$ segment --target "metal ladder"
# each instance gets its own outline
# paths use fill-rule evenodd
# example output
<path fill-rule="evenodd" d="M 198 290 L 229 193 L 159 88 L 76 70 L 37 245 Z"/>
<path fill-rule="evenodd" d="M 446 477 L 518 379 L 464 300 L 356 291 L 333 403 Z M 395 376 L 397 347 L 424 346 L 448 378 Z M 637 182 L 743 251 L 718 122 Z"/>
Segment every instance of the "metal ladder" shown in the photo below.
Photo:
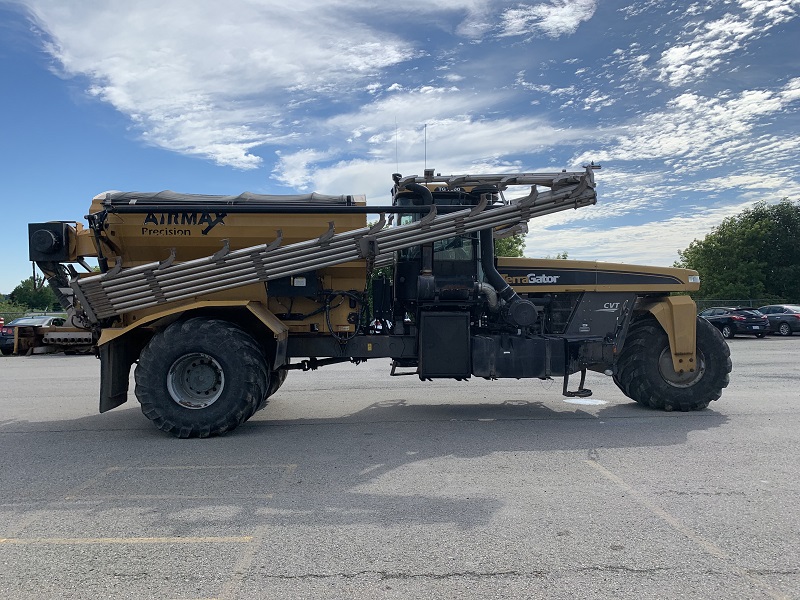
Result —
<path fill-rule="evenodd" d="M 202 295 L 271 280 L 362 259 L 385 265 L 397 250 L 490 228 L 511 228 L 532 218 L 597 203 L 592 166 L 583 172 L 449 177 L 439 179 L 449 188 L 460 186 L 493 185 L 501 192 L 510 185 L 532 185 L 531 194 L 504 204 L 487 206 L 492 194 L 484 194 L 479 205 L 439 216 L 434 205 L 426 216 L 412 224 L 385 228 L 385 214 L 375 226 L 336 234 L 333 221 L 327 232 L 318 238 L 281 247 L 281 231 L 272 243 L 231 251 L 227 244 L 212 256 L 174 264 L 175 253 L 163 261 L 122 269 L 119 258 L 115 267 L 103 274 L 72 278 L 70 286 L 90 321 L 94 323 L 129 312 L 190 299 Z M 404 179 L 399 186 L 412 181 L 429 182 L 429 177 Z M 538 192 L 536 185 L 550 186 L 550 190 Z"/>

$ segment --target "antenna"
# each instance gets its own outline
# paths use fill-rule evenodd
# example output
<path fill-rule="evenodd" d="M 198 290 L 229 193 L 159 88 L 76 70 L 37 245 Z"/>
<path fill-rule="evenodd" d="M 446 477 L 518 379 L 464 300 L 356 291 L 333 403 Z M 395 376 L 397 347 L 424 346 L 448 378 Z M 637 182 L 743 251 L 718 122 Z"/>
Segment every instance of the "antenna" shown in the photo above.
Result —
<path fill-rule="evenodd" d="M 426 170 L 427 166 L 427 123 L 425 123 L 424 126 L 424 167 Z"/>
<path fill-rule="evenodd" d="M 396 167 L 395 172 L 399 172 L 399 167 L 398 144 L 398 128 L 397 117 L 395 117 L 395 149 Z"/>

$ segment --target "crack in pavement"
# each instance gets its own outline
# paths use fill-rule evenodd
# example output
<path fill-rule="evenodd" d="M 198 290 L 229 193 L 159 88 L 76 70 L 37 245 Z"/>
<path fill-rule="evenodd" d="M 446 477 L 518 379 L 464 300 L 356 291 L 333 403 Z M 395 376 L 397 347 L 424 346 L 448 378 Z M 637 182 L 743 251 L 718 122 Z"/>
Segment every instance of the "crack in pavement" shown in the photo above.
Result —
<path fill-rule="evenodd" d="M 259 574 L 268 579 L 292 581 L 293 580 L 321 580 L 334 578 L 351 579 L 362 577 L 376 577 L 383 581 L 392 580 L 407 580 L 424 579 L 445 580 L 462 577 L 478 579 L 482 578 L 505 577 L 544 577 L 550 573 L 543 571 L 489 571 L 485 572 L 471 571 L 444 573 L 410 573 L 379 571 L 367 571 L 346 573 L 308 573 L 293 575 L 267 574 L 263 573 Z"/>

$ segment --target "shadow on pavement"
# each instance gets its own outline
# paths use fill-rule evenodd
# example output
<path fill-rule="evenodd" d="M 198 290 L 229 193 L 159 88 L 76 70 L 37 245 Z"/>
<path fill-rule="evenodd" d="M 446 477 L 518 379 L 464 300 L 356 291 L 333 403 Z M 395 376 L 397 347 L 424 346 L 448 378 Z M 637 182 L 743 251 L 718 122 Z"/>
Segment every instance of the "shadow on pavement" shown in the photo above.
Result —
<path fill-rule="evenodd" d="M 81 489 L 80 500 L 100 499 L 94 510 L 146 510 L 163 535 L 190 535 L 196 525 L 171 516 L 192 507 L 202 512 L 215 513 L 219 507 L 235 505 L 248 514 L 258 513 L 259 523 L 288 525 L 453 523 L 464 529 L 488 522 L 503 505 L 491 487 L 532 483 L 546 471 L 551 478 L 554 464 L 582 461 L 612 449 L 681 446 L 690 434 L 723 426 L 729 419 L 711 409 L 692 413 L 662 413 L 630 404 L 613 404 L 590 412 L 580 409 L 554 410 L 564 404 L 535 402 L 421 405 L 398 400 L 377 402 L 351 415 L 328 419 L 270 420 L 269 408 L 228 436 L 203 440 L 177 440 L 158 431 L 139 413 L 138 406 L 73 420 L 41 423 L 0 437 L 5 455 L 0 475 L 11 484 L 0 495 L 0 502 L 21 502 L 32 495 L 44 501 L 63 500 L 71 487 Z M 497 464 L 503 462 L 512 464 L 512 479 Z M 271 491 L 269 500 L 264 499 L 263 490 Z M 241 464 L 248 468 L 234 476 Z M 28 471 L 20 476 L 20 464 Z"/>

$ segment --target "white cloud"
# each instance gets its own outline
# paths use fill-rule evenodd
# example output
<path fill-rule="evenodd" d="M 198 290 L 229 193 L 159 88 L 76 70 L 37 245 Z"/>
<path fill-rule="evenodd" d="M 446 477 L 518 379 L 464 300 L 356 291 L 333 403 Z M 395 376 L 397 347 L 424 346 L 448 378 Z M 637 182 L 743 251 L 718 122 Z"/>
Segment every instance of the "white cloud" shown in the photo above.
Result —
<path fill-rule="evenodd" d="M 276 180 L 288 186 L 303 189 L 307 187 L 312 181 L 309 170 L 309 165 L 315 162 L 325 160 L 330 156 L 326 153 L 311 149 L 304 149 L 302 150 L 286 154 L 280 151 L 277 152 L 278 160 L 273 170 L 273 174 Z"/>
<path fill-rule="evenodd" d="M 771 29 L 796 17 L 800 4 L 800 0 L 740 0 L 739 4 L 742 10 L 740 14 L 727 13 L 720 18 L 698 24 L 683 35 L 684 40 L 670 47 L 663 52 L 658 62 L 659 79 L 673 86 L 680 86 L 703 78 L 723 65 L 736 53 L 740 52 L 748 40 L 763 37 Z"/>
<path fill-rule="evenodd" d="M 615 101 L 610 95 L 601 93 L 597 90 L 593 90 L 590 94 L 583 99 L 583 102 L 586 110 L 591 110 L 598 111 L 606 107 L 613 105 Z"/>
<path fill-rule="evenodd" d="M 480 170 L 508 171 L 520 169 L 512 156 L 538 152 L 557 144 L 565 146 L 593 138 L 594 130 L 564 127 L 535 117 L 483 117 L 479 111 L 504 97 L 504 93 L 469 95 L 453 93 L 452 89 L 427 86 L 416 90 L 405 90 L 382 98 L 351 112 L 315 122 L 313 126 L 322 138 L 335 139 L 346 138 L 357 147 L 337 147 L 333 145 L 316 161 L 302 159 L 290 163 L 294 169 L 300 163 L 308 170 L 296 179 L 323 189 L 322 183 L 331 183 L 329 171 L 341 169 L 340 161 L 348 161 L 348 155 L 370 157 L 375 165 L 402 163 L 421 173 L 426 154 L 428 166 L 447 172 L 476 172 Z M 276 166 L 277 177 L 284 182 L 290 181 L 290 177 L 282 173 L 283 164 Z M 348 164 L 367 165 L 363 160 Z M 287 161 L 290 154 L 282 154 Z"/>
<path fill-rule="evenodd" d="M 65 4 L 57 0 L 17 0 L 26 6 L 48 40 L 46 47 L 62 75 L 87 79 L 89 93 L 127 116 L 146 142 L 180 153 L 207 158 L 221 165 L 247 169 L 258 167 L 263 161 L 258 150 L 265 145 L 280 146 L 289 143 L 303 146 L 315 134 L 302 127 L 306 112 L 322 105 L 335 114 L 346 98 L 348 105 L 362 100 L 352 93 L 354 89 L 378 98 L 383 92 L 398 92 L 409 85 L 397 81 L 379 82 L 387 70 L 426 55 L 421 41 L 401 37 L 397 23 L 411 14 L 451 29 L 447 34 L 480 40 L 493 26 L 501 8 L 489 0 L 410 0 L 401 6 L 360 0 L 298 0 L 288 3 L 278 0 L 173 0 L 165 4 L 159 0 L 95 0 Z M 594 3 L 587 0 L 559 0 L 536 6 L 538 17 L 532 26 L 551 36 L 568 32 L 592 14 Z M 439 54 L 446 59 L 441 68 L 452 68 L 453 52 L 443 47 Z M 444 74 L 445 82 L 462 81 L 464 75 Z"/>
<path fill-rule="evenodd" d="M 763 16 L 770 22 L 776 24 L 787 22 L 796 17 L 800 8 L 800 2 L 797 0 L 739 0 L 739 3 L 746 11 L 754 16 Z"/>
<path fill-rule="evenodd" d="M 548 3 L 543 3 L 532 5 L 521 5 L 515 8 L 507 9 L 503 15 L 503 21 L 500 36 L 505 37 L 528 35 L 532 33 L 540 33 L 546 36 L 553 38 L 574 34 L 582 22 L 587 21 L 592 18 L 596 8 L 596 0 L 552 0 Z"/>
<path fill-rule="evenodd" d="M 291 2 L 225 2 L 187 0 L 164 3 L 156 0 L 89 2 L 66 5 L 56 0 L 31 0 L 27 3 L 41 28 L 52 38 L 47 47 L 66 75 L 88 77 L 91 93 L 130 117 L 149 142 L 173 150 L 210 158 L 219 164 L 251 169 L 262 161 L 249 151 L 266 143 L 278 144 L 294 129 L 282 121 L 289 93 L 296 104 L 306 96 L 333 98 L 356 82 L 415 56 L 415 50 L 389 30 L 380 31 L 350 18 L 339 2 L 321 5 L 305 0 Z"/>
<path fill-rule="evenodd" d="M 526 238 L 525 255 L 532 257 L 542 257 L 566 251 L 570 259 L 670 266 L 678 257 L 677 251 L 684 249 L 695 239 L 701 239 L 725 218 L 736 214 L 753 203 L 739 202 L 730 205 L 713 207 L 694 207 L 690 214 L 680 215 L 634 225 L 614 226 L 612 222 L 601 227 L 596 225 L 580 227 L 565 225 L 560 221 L 554 219 L 557 215 L 535 219 L 529 223 L 529 232 Z M 556 221 L 556 227 L 550 224 L 551 219 Z M 580 209 L 579 214 L 592 209 Z"/>
<path fill-rule="evenodd" d="M 794 79 L 778 90 L 746 90 L 734 96 L 717 98 L 688 93 L 679 95 L 668 103 L 665 110 L 650 113 L 641 119 L 625 126 L 622 133 L 609 132 L 612 141 L 596 151 L 589 150 L 578 157 L 577 162 L 592 160 L 602 162 L 621 161 L 664 160 L 675 172 L 695 173 L 703 169 L 715 168 L 734 162 L 739 165 L 756 166 L 768 160 L 776 167 L 792 165 L 800 147 L 800 142 L 795 135 L 782 136 L 758 134 L 765 118 L 781 113 L 800 97 L 798 80 Z"/>

